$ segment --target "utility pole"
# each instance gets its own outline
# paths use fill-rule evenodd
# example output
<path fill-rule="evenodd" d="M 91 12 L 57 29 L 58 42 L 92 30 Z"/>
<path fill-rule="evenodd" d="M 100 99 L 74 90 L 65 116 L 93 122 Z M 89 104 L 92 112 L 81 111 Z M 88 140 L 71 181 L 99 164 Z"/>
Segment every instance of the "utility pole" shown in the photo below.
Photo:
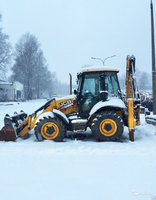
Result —
<path fill-rule="evenodd" d="M 150 3 L 151 11 L 151 39 L 152 55 L 152 84 L 153 100 L 153 114 L 156 115 L 156 73 L 155 58 L 155 45 L 154 30 L 154 20 L 153 9 L 153 5 L 152 0 L 151 1 L 151 5 Z"/>

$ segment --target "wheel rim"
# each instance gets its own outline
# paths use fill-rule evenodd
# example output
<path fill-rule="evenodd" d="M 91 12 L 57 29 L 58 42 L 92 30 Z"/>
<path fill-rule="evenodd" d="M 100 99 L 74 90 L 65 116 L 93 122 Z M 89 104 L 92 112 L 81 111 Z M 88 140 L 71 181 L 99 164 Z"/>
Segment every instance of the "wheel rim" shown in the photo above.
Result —
<path fill-rule="evenodd" d="M 106 119 L 102 121 L 99 126 L 100 131 L 103 135 L 107 136 L 111 136 L 115 134 L 117 130 L 117 126 L 115 121 L 111 119 Z"/>
<path fill-rule="evenodd" d="M 59 130 L 58 126 L 54 123 L 52 122 L 48 122 L 44 124 L 41 129 L 41 134 L 45 139 L 49 139 L 50 140 L 54 139 L 58 136 Z"/>

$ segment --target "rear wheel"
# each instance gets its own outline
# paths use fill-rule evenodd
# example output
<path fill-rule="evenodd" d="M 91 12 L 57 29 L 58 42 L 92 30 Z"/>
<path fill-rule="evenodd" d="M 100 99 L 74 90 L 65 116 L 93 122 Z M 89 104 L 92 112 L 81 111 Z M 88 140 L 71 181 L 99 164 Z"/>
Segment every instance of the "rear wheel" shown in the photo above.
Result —
<path fill-rule="evenodd" d="M 51 140 L 55 140 L 53 141 L 59 142 L 63 140 L 65 136 L 66 132 L 66 127 L 62 120 L 58 119 L 60 118 L 54 117 L 55 118 L 47 117 L 42 118 L 44 119 L 40 119 L 40 121 L 36 124 L 35 131 L 36 138 L 40 141 L 42 141 L 44 139 Z"/>
<path fill-rule="evenodd" d="M 93 134 L 97 141 L 113 141 L 120 140 L 121 137 L 123 132 L 123 122 L 120 116 L 115 113 L 116 112 L 102 112 L 97 114 L 93 120 L 91 127 L 92 131 Z"/>

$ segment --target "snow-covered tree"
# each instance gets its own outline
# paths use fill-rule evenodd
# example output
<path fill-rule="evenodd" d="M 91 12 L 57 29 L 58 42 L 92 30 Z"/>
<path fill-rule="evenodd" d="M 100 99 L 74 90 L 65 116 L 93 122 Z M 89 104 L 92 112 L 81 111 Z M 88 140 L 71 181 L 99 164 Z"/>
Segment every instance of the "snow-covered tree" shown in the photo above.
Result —
<path fill-rule="evenodd" d="M 151 90 L 152 88 L 152 78 L 150 74 L 146 72 L 141 71 L 138 69 L 136 69 L 135 76 L 137 85 L 139 90 Z M 122 74 L 120 75 L 119 76 L 119 80 L 121 88 L 122 89 L 124 90 L 125 88 L 126 78 L 126 74 Z"/>
<path fill-rule="evenodd" d="M 146 72 L 142 72 L 140 75 L 139 82 L 139 86 L 138 84 L 139 89 L 144 90 L 151 90 L 152 88 L 152 79 L 151 75 Z"/>
<path fill-rule="evenodd" d="M 3 33 L 3 31 L 1 27 L 0 30 L 0 77 L 1 79 L 5 79 L 5 76 L 7 71 L 7 67 L 10 61 L 11 57 L 11 46 L 9 42 L 9 36 Z M 0 13 L 0 22 L 2 17 Z"/>
<path fill-rule="evenodd" d="M 46 61 L 44 57 L 43 52 L 41 48 L 37 38 L 29 33 L 28 33 L 24 35 L 20 38 L 20 39 L 16 45 L 14 56 L 15 56 L 15 62 L 12 68 L 13 73 L 12 78 L 17 81 L 21 82 L 24 86 L 24 91 L 26 100 L 27 99 L 38 98 L 42 97 L 43 92 L 47 90 L 48 90 L 50 82 L 51 77 L 51 73 L 48 69 Z"/>

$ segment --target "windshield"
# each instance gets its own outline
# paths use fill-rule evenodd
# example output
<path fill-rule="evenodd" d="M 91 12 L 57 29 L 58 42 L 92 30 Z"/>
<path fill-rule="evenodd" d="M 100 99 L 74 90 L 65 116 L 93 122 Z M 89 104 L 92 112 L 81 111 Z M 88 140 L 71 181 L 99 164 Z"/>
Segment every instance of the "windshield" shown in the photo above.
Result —
<path fill-rule="evenodd" d="M 116 97 L 121 98 L 120 90 L 117 76 L 116 72 L 104 72 L 103 74 L 103 78 L 102 80 L 101 76 L 102 78 L 101 73 L 89 73 L 85 74 L 84 80 L 81 93 L 83 95 L 87 94 L 85 93 L 90 93 L 95 96 L 99 96 L 102 90 L 109 92 L 108 93 L 108 97 Z"/>

